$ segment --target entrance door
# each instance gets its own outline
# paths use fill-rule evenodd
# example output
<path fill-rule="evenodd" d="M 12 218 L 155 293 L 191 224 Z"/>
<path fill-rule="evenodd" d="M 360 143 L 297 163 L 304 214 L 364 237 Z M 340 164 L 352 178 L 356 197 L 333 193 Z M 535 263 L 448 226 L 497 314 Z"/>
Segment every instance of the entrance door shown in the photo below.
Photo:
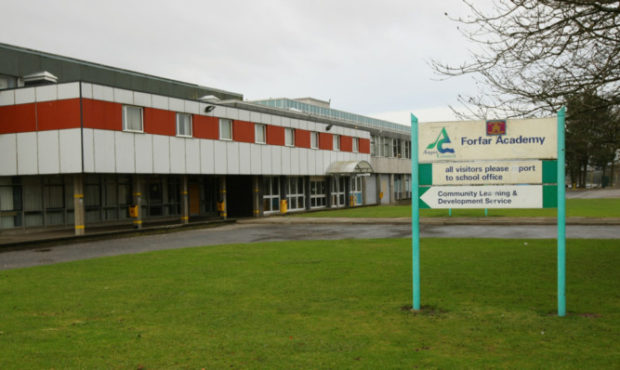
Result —
<path fill-rule="evenodd" d="M 200 189 L 199 184 L 195 183 L 189 183 L 189 212 L 190 216 L 196 216 L 200 214 Z"/>
<path fill-rule="evenodd" d="M 345 178 L 341 176 L 335 176 L 331 182 L 331 187 L 332 207 L 345 207 Z"/>

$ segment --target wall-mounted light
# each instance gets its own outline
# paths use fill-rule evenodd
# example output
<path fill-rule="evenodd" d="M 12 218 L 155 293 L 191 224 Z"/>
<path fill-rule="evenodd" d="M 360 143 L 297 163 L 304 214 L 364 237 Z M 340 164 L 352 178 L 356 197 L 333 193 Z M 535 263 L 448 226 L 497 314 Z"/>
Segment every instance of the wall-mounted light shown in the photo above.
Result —
<path fill-rule="evenodd" d="M 333 126 L 334 125 L 330 124 L 328 125 L 327 125 L 325 129 L 326 131 L 330 131 Z"/>
<path fill-rule="evenodd" d="M 206 112 L 204 113 L 209 113 L 213 111 L 215 108 L 215 106 L 213 105 L 207 105 L 204 110 Z"/>

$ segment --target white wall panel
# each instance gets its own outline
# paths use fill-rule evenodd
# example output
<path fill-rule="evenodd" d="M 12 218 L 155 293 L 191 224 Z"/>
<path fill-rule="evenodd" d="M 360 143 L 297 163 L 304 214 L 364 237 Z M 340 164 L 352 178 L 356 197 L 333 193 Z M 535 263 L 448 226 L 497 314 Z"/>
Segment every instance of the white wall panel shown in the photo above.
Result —
<path fill-rule="evenodd" d="M 250 121 L 252 122 L 259 123 L 263 123 L 262 120 L 261 113 L 255 112 L 249 112 L 250 117 L 249 118 Z"/>
<path fill-rule="evenodd" d="M 135 173 L 135 146 L 134 137 L 141 134 L 130 133 L 117 131 L 115 134 L 115 146 L 116 156 L 115 173 Z"/>
<path fill-rule="evenodd" d="M 271 174 L 273 173 L 272 164 L 272 147 L 267 145 L 259 145 L 261 153 L 261 172 L 264 174 Z"/>
<path fill-rule="evenodd" d="M 306 149 L 303 149 L 299 150 L 299 158 L 297 166 L 298 168 L 299 174 L 305 175 L 309 175 L 310 173 L 308 169 L 308 163 L 307 159 L 310 154 L 311 156 L 311 152 L 313 152 L 316 150 Z"/>
<path fill-rule="evenodd" d="M 170 137 L 170 173 L 181 174 L 186 173 L 185 143 L 185 139 L 181 138 L 174 137 Z"/>
<path fill-rule="evenodd" d="M 80 97 L 80 82 L 72 82 L 74 83 L 58 84 L 58 99 L 62 100 L 63 99 L 74 99 Z M 91 88 L 91 94 L 92 92 L 92 86 Z"/>
<path fill-rule="evenodd" d="M 151 98 L 151 104 L 153 108 L 161 109 L 164 110 L 168 110 L 169 106 L 168 101 L 169 101 L 168 97 L 157 95 L 152 95 Z"/>
<path fill-rule="evenodd" d="M 169 98 L 169 109 L 173 111 L 179 112 L 183 112 L 184 110 L 184 101 L 180 99 L 174 98 Z"/>
<path fill-rule="evenodd" d="M 114 92 L 113 88 L 105 86 L 97 85 L 92 85 L 93 99 L 100 100 L 108 101 L 109 102 L 113 102 L 114 100 Z"/>
<path fill-rule="evenodd" d="M 83 135 L 84 171 L 88 173 L 92 173 L 95 172 L 94 147 L 94 130 L 85 128 L 83 131 Z"/>
<path fill-rule="evenodd" d="M 306 149 L 300 148 L 291 148 L 289 158 L 290 158 L 289 171 L 288 173 L 291 174 L 296 175 L 300 174 L 299 162 L 300 152 Z"/>
<path fill-rule="evenodd" d="M 16 134 L 4 134 L 0 136 L 0 176 L 10 176 L 17 175 L 17 141 Z"/>
<path fill-rule="evenodd" d="M 151 99 L 151 94 L 144 93 L 140 92 L 134 92 L 133 94 L 133 98 L 134 104 L 139 106 L 146 107 L 150 107 L 152 106 Z"/>
<path fill-rule="evenodd" d="M 45 174 L 60 173 L 60 158 L 58 138 L 58 130 L 52 130 L 50 131 L 41 131 L 36 134 L 38 135 L 37 142 L 37 152 L 39 164 L 39 174 Z"/>
<path fill-rule="evenodd" d="M 135 141 L 135 173 L 153 173 L 153 135 L 135 135 L 134 139 Z"/>
<path fill-rule="evenodd" d="M 251 144 L 250 148 L 251 152 L 250 155 L 251 161 L 250 159 L 251 165 L 251 174 L 258 175 L 260 175 L 262 170 L 262 147 L 265 145 Z"/>
<path fill-rule="evenodd" d="M 94 172 L 108 172 L 110 173 L 115 172 L 115 158 L 116 154 L 115 149 L 115 140 L 113 131 L 103 130 L 95 130 L 93 139 L 94 145 L 94 157 L 95 167 Z"/>
<path fill-rule="evenodd" d="M 186 154 L 185 152 L 186 168 L 186 173 L 191 174 L 200 174 L 200 160 L 201 162 L 200 153 L 200 146 L 199 139 L 191 139 L 187 138 L 189 139 L 185 139 L 185 146 Z"/>
<path fill-rule="evenodd" d="M 279 175 L 283 173 L 282 168 L 282 151 L 283 147 L 279 146 L 271 146 L 271 173 L 275 175 Z"/>
<path fill-rule="evenodd" d="M 37 132 L 29 132 L 27 133 L 17 133 L 17 161 L 18 169 L 17 173 L 20 175 L 38 174 L 37 155 Z"/>
<path fill-rule="evenodd" d="M 77 173 L 82 171 L 82 158 L 81 131 L 78 127 L 78 129 L 59 130 L 60 156 L 60 173 Z"/>
<path fill-rule="evenodd" d="M 15 104 L 15 91 L 13 90 L 9 90 L 7 91 L 0 91 L 0 106 L 13 105 Z"/>
<path fill-rule="evenodd" d="M 239 118 L 239 112 L 237 109 L 228 107 L 225 107 L 225 109 L 224 113 L 222 117 L 234 120 L 238 120 Z"/>
<path fill-rule="evenodd" d="M 118 88 L 113 88 L 114 100 L 114 102 L 133 105 L 134 104 L 133 93 L 132 91 Z"/>
<path fill-rule="evenodd" d="M 57 84 L 47 85 L 35 87 L 35 98 L 37 102 L 52 101 L 58 99 L 58 95 Z"/>
<path fill-rule="evenodd" d="M 81 83 L 81 95 L 83 98 L 92 99 L 93 97 L 93 85 L 89 83 Z M 60 89 L 59 91 L 59 96 L 60 94 Z"/>
<path fill-rule="evenodd" d="M 153 145 L 153 150 L 152 154 L 153 162 L 153 167 L 154 173 L 161 173 L 165 174 L 170 173 L 170 158 L 169 137 L 161 135 L 152 135 Z"/>
<path fill-rule="evenodd" d="M 239 110 L 238 115 L 239 118 L 237 119 L 244 121 L 250 121 L 250 112 L 246 110 Z"/>
<path fill-rule="evenodd" d="M 225 117 L 227 108 L 222 106 L 215 106 L 214 110 L 206 115 L 208 116 Z M 203 112 L 204 112 L 204 108 L 200 111 Z M 207 104 L 208 105 L 207 103 L 205 106 L 205 108 Z"/>
<path fill-rule="evenodd" d="M 228 141 L 230 142 L 226 142 L 227 156 L 227 174 L 240 174 L 240 159 L 239 155 L 240 149 L 239 150 L 240 143 L 236 142 L 232 142 Z"/>
<path fill-rule="evenodd" d="M 316 175 L 316 158 L 319 156 L 323 157 L 320 150 L 312 150 L 307 152 L 306 157 L 306 168 L 308 172 L 309 175 Z"/>
<path fill-rule="evenodd" d="M 227 142 L 222 141 L 214 141 L 214 150 L 215 172 L 217 174 L 227 174 L 227 167 L 228 169 L 227 160 Z"/>
<path fill-rule="evenodd" d="M 210 140 L 200 140 L 200 154 L 201 158 L 200 162 L 201 166 L 201 174 L 211 174 L 215 173 L 215 168 L 214 145 L 214 141 Z"/>
<path fill-rule="evenodd" d="M 281 174 L 286 175 L 291 174 L 291 151 L 292 149 L 288 147 L 283 147 L 281 153 Z"/>
<path fill-rule="evenodd" d="M 321 166 L 318 170 L 319 171 L 319 175 L 321 175 L 325 174 L 330 164 L 334 161 L 336 157 L 335 152 L 329 151 L 323 151 L 323 156 Z"/>
<path fill-rule="evenodd" d="M 251 146 L 254 144 L 244 143 L 239 143 L 239 174 L 252 174 L 251 167 L 252 162 L 251 153 Z"/>
<path fill-rule="evenodd" d="M 21 88 L 15 90 L 15 104 L 22 104 L 31 103 L 35 101 L 35 89 L 33 88 Z"/>
<path fill-rule="evenodd" d="M 194 114 L 199 114 L 199 103 L 197 102 L 186 100 L 184 102 L 184 111 L 185 113 Z"/>

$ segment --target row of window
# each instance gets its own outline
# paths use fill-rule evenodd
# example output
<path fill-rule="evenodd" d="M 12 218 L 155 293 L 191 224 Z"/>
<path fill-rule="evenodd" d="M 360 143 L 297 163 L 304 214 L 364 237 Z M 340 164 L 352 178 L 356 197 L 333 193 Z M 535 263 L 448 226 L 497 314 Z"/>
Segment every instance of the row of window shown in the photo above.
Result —
<path fill-rule="evenodd" d="M 123 123 L 122 130 L 131 132 L 143 132 L 143 111 L 141 107 L 124 105 L 123 108 Z M 191 114 L 183 113 L 176 113 L 176 135 L 182 137 L 192 137 L 192 118 Z M 233 129 L 232 120 L 221 118 L 219 120 L 219 140 L 233 140 Z M 254 124 L 255 132 L 255 143 L 260 144 L 266 144 L 267 137 L 266 132 L 266 125 L 262 124 Z M 285 128 L 285 146 L 295 146 L 295 129 L 291 128 Z M 314 131 L 310 133 L 310 147 L 313 149 L 319 149 L 319 133 Z M 332 135 L 333 139 L 333 150 L 340 151 L 340 135 Z M 359 152 L 359 138 L 352 138 L 352 152 Z"/>
<path fill-rule="evenodd" d="M 396 138 L 371 135 L 371 156 L 385 157 L 402 158 L 411 159 L 411 141 Z"/>

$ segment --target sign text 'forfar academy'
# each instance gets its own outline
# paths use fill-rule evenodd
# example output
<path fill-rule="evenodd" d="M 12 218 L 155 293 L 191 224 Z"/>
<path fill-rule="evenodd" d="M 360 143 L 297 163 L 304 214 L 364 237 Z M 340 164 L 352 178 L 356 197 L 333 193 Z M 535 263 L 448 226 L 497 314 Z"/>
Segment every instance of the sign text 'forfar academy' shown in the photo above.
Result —
<path fill-rule="evenodd" d="M 447 122 L 426 123 L 419 126 L 419 145 L 418 149 L 419 163 L 435 163 L 443 161 L 501 160 L 512 159 L 552 159 L 557 157 L 557 145 L 556 122 L 554 118 L 542 118 L 540 119 L 514 120 L 505 121 L 502 129 L 493 134 L 483 121 Z"/>
<path fill-rule="evenodd" d="M 495 186 L 436 186 L 425 188 L 420 187 L 421 201 L 420 208 L 429 208 L 446 209 L 451 208 L 460 209 L 469 208 L 547 208 L 554 207 L 557 203 L 556 193 L 557 187 L 553 185 L 546 186 L 540 185 L 497 185 Z"/>

